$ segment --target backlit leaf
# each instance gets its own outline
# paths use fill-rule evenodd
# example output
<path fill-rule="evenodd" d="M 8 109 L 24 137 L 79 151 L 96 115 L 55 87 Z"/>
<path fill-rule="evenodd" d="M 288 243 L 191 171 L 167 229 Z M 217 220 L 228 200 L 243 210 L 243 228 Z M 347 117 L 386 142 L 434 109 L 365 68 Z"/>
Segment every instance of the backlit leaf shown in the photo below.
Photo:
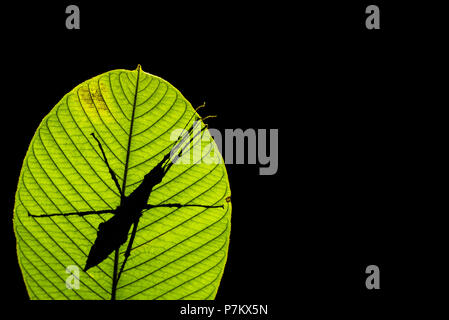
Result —
<path fill-rule="evenodd" d="M 140 183 L 145 175 L 168 153 L 173 142 L 170 138 L 174 130 L 184 128 L 196 112 L 178 90 L 162 79 L 144 72 L 138 67 L 135 71 L 115 70 L 100 75 L 82 83 L 66 95 L 61 100 L 42 121 L 31 142 L 23 163 L 16 194 L 14 213 L 14 224 L 19 262 L 30 299 L 111 299 L 114 254 L 86 272 L 82 271 L 90 249 L 96 238 L 99 223 L 112 217 L 112 214 L 80 216 L 59 216 L 39 218 L 30 217 L 28 213 L 36 215 L 92 210 L 114 209 L 120 204 L 120 195 L 101 156 L 101 151 L 90 133 L 95 133 L 101 142 L 111 167 L 117 175 L 118 182 L 122 186 L 126 171 L 125 195 L 129 195 Z M 143 213 L 131 253 L 117 287 L 116 299 L 213 299 L 216 294 L 226 262 L 230 230 L 231 203 L 226 201 L 230 194 L 227 173 L 218 148 L 206 129 L 203 137 L 193 141 L 202 153 L 185 153 L 182 159 L 190 155 L 190 162 L 173 165 L 160 184 L 156 186 L 149 200 L 150 204 L 176 203 L 210 205 L 224 204 L 224 209 L 193 207 L 171 208 L 154 208 Z M 79 268 L 79 288 L 68 289 L 67 283 L 76 283 L 73 274 Z M 120 247 L 119 265 L 124 259 L 125 244 Z"/>

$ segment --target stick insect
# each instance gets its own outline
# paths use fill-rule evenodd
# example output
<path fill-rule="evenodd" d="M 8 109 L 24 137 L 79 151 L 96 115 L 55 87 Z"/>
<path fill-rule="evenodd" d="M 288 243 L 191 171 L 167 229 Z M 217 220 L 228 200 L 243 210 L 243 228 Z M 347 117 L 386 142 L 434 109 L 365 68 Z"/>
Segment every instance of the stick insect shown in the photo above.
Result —
<path fill-rule="evenodd" d="M 195 121 L 190 130 L 185 130 L 195 114 L 194 113 L 179 137 L 171 146 L 170 150 L 156 166 L 152 168 L 150 172 L 146 174 L 138 187 L 129 195 L 125 196 L 122 189 L 119 184 L 115 173 L 110 166 L 100 140 L 92 132 L 91 134 L 97 143 L 101 152 L 104 162 L 114 183 L 120 194 L 121 200 L 116 209 L 111 209 L 37 215 L 28 213 L 29 217 L 42 218 L 56 216 L 68 216 L 75 215 L 79 216 L 109 214 L 114 214 L 111 218 L 99 224 L 96 239 L 90 250 L 83 270 L 86 271 L 104 261 L 115 250 L 113 284 L 112 289 L 111 300 L 115 300 L 115 295 L 116 287 L 128 258 L 130 256 L 139 221 L 144 211 L 159 207 L 174 207 L 178 208 L 187 206 L 209 208 L 224 208 L 224 205 L 214 205 L 184 204 L 176 203 L 152 205 L 147 203 L 154 187 L 160 183 L 168 171 L 172 166 L 182 155 L 183 149 L 181 146 L 190 135 L 198 122 Z M 128 239 L 129 230 L 133 227 L 131 233 L 120 270 L 117 275 L 118 265 L 118 255 L 119 249 Z M 208 127 L 206 125 L 191 137 L 189 144 Z M 203 121 L 209 117 L 204 117 Z"/>

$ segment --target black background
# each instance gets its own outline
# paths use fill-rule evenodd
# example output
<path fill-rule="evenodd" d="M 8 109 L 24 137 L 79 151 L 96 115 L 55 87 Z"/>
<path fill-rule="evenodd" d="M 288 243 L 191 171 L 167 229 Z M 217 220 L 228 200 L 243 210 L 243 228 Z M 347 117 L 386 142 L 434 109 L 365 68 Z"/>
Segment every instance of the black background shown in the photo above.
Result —
<path fill-rule="evenodd" d="M 41 120 L 62 97 L 78 84 L 101 73 L 118 68 L 135 69 L 139 63 L 145 71 L 171 82 L 195 107 L 205 101 L 207 108 L 201 114 L 217 114 L 218 118 L 210 120 L 210 127 L 222 130 L 226 128 L 279 128 L 279 169 L 275 176 L 259 176 L 257 165 L 227 165 L 234 205 L 228 262 L 216 300 L 220 303 L 269 304 L 275 319 L 282 314 L 298 314 L 309 308 L 316 312 L 360 309 L 361 315 L 393 305 L 407 298 L 433 293 L 443 266 L 435 261 L 441 255 L 436 246 L 443 237 L 428 218 L 430 205 L 422 190 L 434 186 L 425 181 L 432 169 L 422 171 L 427 119 L 425 109 L 433 97 L 423 94 L 422 81 L 430 78 L 418 76 L 429 67 L 430 38 L 436 35 L 426 29 L 422 17 L 435 12 L 398 3 L 395 7 L 382 1 L 372 1 L 381 8 L 381 30 L 365 30 L 366 2 L 300 4 L 270 3 L 195 2 L 187 4 L 147 2 L 93 3 L 75 1 L 49 5 L 39 3 L 9 6 L 3 13 L 6 86 L 3 90 L 3 141 L 5 148 L 3 215 L 4 244 L 3 275 L 8 274 L 7 299 L 41 310 L 55 305 L 29 303 L 17 262 L 12 224 L 14 197 L 21 166 L 29 143 Z M 365 267 L 371 264 L 379 265 L 381 272 L 381 290 L 365 289 Z M 81 30 L 67 30 L 65 9 L 68 4 L 78 4 L 81 12 Z M 169 319 L 178 311 L 168 305 Z"/>

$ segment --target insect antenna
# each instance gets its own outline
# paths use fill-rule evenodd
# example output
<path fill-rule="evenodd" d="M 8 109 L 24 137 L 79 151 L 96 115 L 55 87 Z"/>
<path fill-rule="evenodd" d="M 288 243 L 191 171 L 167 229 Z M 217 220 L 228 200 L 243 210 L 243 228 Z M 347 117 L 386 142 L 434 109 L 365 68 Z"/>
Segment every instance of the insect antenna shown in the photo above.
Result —
<path fill-rule="evenodd" d="M 123 197 L 123 192 L 119 184 L 115 173 L 110 166 L 107 158 L 101 143 L 92 131 L 91 135 L 96 141 L 98 145 L 103 156 L 103 160 L 105 163 L 109 171 L 111 177 L 117 188 L 119 192 L 121 197 Z"/>
<path fill-rule="evenodd" d="M 193 131 L 193 125 L 189 130 L 185 130 L 189 125 L 191 121 L 197 114 L 197 110 L 206 106 L 204 102 L 202 105 L 198 106 L 192 114 L 192 115 L 187 122 L 183 129 L 181 130 L 182 134 L 179 135 L 176 141 L 173 142 L 169 147 L 171 151 L 167 154 L 164 157 L 160 162 L 160 164 L 162 164 L 167 161 L 170 157 L 171 155 L 175 153 L 177 148 L 176 146 L 184 141 L 188 135 L 190 135 L 191 131 Z M 175 145 L 175 149 L 173 149 L 173 145 Z M 195 120 L 194 123 L 195 125 Z"/>
<path fill-rule="evenodd" d="M 203 122 L 198 121 L 194 121 L 193 125 L 187 132 L 184 127 L 183 134 L 185 135 L 181 135 L 175 143 L 175 146 L 171 150 L 169 158 L 166 159 L 169 160 L 165 163 L 164 170 L 165 173 L 170 169 L 173 164 L 175 164 L 185 151 L 190 151 L 192 147 L 192 143 L 198 136 L 202 136 L 204 130 L 208 129 L 208 124 L 204 124 L 204 126 L 190 138 L 186 145 L 189 146 L 188 150 L 185 150 L 185 148 L 181 148 L 185 140 L 192 132 L 196 128 L 197 124 L 201 125 L 206 119 L 218 117 L 215 115 L 209 115 L 203 118 L 199 117 Z M 201 138 L 193 144 L 195 145 L 201 142 Z M 177 154 L 177 149 L 181 149 Z M 181 141 L 178 140 L 181 138 Z M 190 123 L 190 119 L 189 121 L 188 123 Z"/>
<path fill-rule="evenodd" d="M 202 123 L 197 120 L 201 119 L 203 122 L 207 119 L 216 117 L 216 115 L 210 115 L 203 118 L 197 113 L 198 109 L 205 107 L 205 102 L 196 108 L 192 115 L 189 119 L 179 135 L 177 140 L 172 143 L 170 147 L 171 147 L 170 152 L 166 155 L 164 157 L 160 163 L 164 165 L 164 172 L 167 172 L 170 168 L 181 156 L 184 150 L 181 147 L 190 135 L 196 128 L 199 122 L 200 127 Z M 186 145 L 191 145 L 192 141 L 206 129 L 207 125 L 200 130 L 200 131 L 195 133 L 195 134 Z M 187 130 L 186 130 L 195 116 L 199 117 L 193 121 L 193 125 Z M 177 151 L 180 147 L 181 149 L 178 154 Z"/>

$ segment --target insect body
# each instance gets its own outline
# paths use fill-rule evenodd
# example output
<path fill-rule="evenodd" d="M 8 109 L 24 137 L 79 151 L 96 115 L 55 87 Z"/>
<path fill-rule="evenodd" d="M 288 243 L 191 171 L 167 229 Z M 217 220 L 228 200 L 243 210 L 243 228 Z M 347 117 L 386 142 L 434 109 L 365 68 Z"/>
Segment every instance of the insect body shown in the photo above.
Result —
<path fill-rule="evenodd" d="M 128 245 L 124 255 L 125 259 L 121 266 L 120 271 L 114 281 L 116 285 L 130 254 L 140 218 L 145 211 L 155 207 L 178 207 L 191 206 L 209 208 L 223 208 L 223 205 L 208 205 L 186 204 L 175 203 L 154 205 L 148 204 L 149 199 L 153 188 L 161 182 L 163 178 L 171 167 L 182 154 L 182 150 L 176 153 L 185 139 L 189 136 L 193 129 L 193 127 L 183 135 L 179 137 L 174 146 L 152 170 L 145 175 L 141 183 L 132 193 L 127 196 L 124 195 L 114 172 L 110 167 L 103 149 L 100 142 L 92 132 L 92 136 L 97 142 L 109 171 L 112 178 L 121 195 L 120 205 L 114 210 L 108 209 L 104 210 L 38 215 L 33 215 L 29 213 L 29 216 L 34 217 L 67 216 L 72 215 L 85 216 L 83 215 L 112 213 L 114 215 L 110 219 L 99 224 L 97 233 L 97 237 L 89 252 L 84 271 L 96 266 L 104 260 L 113 252 L 118 250 L 128 239 L 129 230 L 133 227 Z M 203 127 L 203 129 L 190 139 L 191 143 L 196 136 L 207 127 Z"/>
<path fill-rule="evenodd" d="M 113 217 L 107 221 L 100 223 L 98 230 L 97 237 L 90 251 L 84 270 L 85 271 L 92 267 L 97 265 L 109 256 L 114 250 L 118 248 L 126 242 L 128 237 L 128 233 L 132 225 L 137 223 L 142 215 L 142 211 L 149 208 L 147 204 L 153 187 L 161 182 L 167 170 L 162 167 L 163 163 L 167 161 L 167 155 L 163 160 L 146 175 L 140 185 L 128 196 L 124 197 L 120 204 L 115 211 Z"/>

